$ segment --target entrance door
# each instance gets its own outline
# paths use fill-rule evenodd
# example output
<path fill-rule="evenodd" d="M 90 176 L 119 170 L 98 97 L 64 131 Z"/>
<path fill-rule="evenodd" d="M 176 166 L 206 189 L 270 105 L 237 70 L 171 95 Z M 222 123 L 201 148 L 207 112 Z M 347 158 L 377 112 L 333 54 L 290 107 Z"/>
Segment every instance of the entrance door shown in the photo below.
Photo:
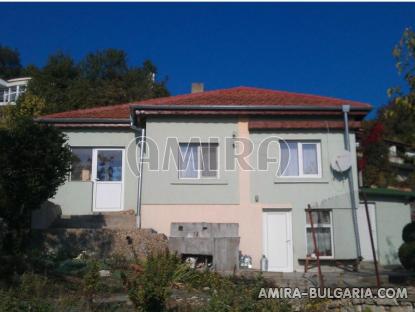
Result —
<path fill-rule="evenodd" d="M 124 149 L 94 149 L 93 154 L 93 172 L 94 190 L 93 211 L 98 211 L 102 212 L 109 211 L 119 211 L 123 209 L 123 199 L 124 163 Z"/>
<path fill-rule="evenodd" d="M 281 272 L 293 272 L 293 259 L 291 211 L 264 210 L 263 215 L 263 253 L 266 257 L 268 261 L 268 271 Z"/>
<path fill-rule="evenodd" d="M 360 204 L 357 212 L 360 241 L 362 257 L 363 257 L 365 261 L 373 261 L 373 256 L 372 252 L 368 226 L 366 213 L 364 204 Z M 368 207 L 371 224 L 375 250 L 377 253 L 377 238 L 376 223 L 375 204 L 368 204 Z"/>

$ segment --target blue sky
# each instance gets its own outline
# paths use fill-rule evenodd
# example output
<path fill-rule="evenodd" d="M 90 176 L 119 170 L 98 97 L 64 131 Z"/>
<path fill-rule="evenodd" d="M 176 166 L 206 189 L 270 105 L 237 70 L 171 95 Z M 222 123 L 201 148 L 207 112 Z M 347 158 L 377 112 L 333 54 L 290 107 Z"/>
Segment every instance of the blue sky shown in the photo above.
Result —
<path fill-rule="evenodd" d="M 76 59 L 80 59 L 88 52 L 111 47 L 126 50 L 131 64 L 139 64 L 146 59 L 151 59 L 159 69 L 159 78 L 168 77 L 168 87 L 172 94 L 188 93 L 192 82 L 204 82 L 207 90 L 232 87 L 242 85 L 331 96 L 367 102 L 377 106 L 387 103 L 386 88 L 403 84 L 395 69 L 395 62 L 391 54 L 393 46 L 398 42 L 405 27 L 415 26 L 415 3 L 317 3 L 112 3 L 0 3 L 0 44 L 11 46 L 20 51 L 23 64 L 43 65 L 51 53 L 60 50 L 70 54 Z"/>

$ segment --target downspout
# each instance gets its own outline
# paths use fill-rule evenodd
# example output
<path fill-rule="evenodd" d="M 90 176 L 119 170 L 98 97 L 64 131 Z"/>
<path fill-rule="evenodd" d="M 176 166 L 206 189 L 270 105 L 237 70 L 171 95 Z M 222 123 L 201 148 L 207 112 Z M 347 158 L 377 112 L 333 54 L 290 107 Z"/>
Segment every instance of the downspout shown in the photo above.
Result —
<path fill-rule="evenodd" d="M 352 168 L 348 172 L 348 178 L 350 193 L 352 213 L 353 225 L 355 237 L 356 247 L 356 252 L 358 260 L 362 259 L 361 252 L 360 239 L 358 226 L 357 213 L 356 199 L 354 187 L 353 172 Z M 347 151 L 351 152 L 349 132 L 348 114 L 350 111 L 350 105 L 342 105 L 342 109 L 344 116 L 344 123 L 345 147 Z"/>
<path fill-rule="evenodd" d="M 141 213 L 142 194 L 143 168 L 144 149 L 145 135 L 145 130 L 144 125 L 140 128 L 135 125 L 135 117 L 132 113 L 131 118 L 131 128 L 136 131 L 140 131 L 140 138 L 139 142 L 140 146 L 139 170 L 138 182 L 137 197 L 137 208 L 136 221 L 136 225 L 140 230 L 141 228 L 141 220 L 142 222 Z M 131 111 L 134 112 L 134 110 Z"/>

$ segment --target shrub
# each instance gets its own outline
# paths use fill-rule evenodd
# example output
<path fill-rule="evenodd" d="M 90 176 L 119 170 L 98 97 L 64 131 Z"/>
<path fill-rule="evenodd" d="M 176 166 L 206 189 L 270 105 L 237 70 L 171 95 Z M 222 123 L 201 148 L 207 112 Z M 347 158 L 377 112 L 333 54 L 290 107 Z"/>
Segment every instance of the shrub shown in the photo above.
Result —
<path fill-rule="evenodd" d="M 285 311 L 292 311 L 291 305 L 281 300 L 259 300 L 258 297 L 261 288 L 275 287 L 259 274 L 254 278 L 250 278 L 231 276 L 233 277 L 225 277 L 218 275 L 213 278 L 214 283 L 210 285 L 213 287 L 210 289 L 211 295 L 211 299 L 207 305 L 200 308 L 200 311 L 212 312 L 221 311 L 276 311 L 280 312 Z M 220 284 L 216 282 L 220 280 Z"/>
<path fill-rule="evenodd" d="M 55 310 L 52 307 L 47 301 L 40 298 L 35 297 L 27 298 L 22 298 L 18 290 L 9 290 L 5 291 L 0 289 L 0 312 L 16 312 L 20 311 L 41 312 L 51 312 Z"/>
<path fill-rule="evenodd" d="M 404 268 L 411 271 L 415 271 L 415 241 L 411 241 L 413 242 L 404 243 L 399 249 L 399 257 L 400 261 Z"/>
<path fill-rule="evenodd" d="M 402 238 L 405 243 L 407 243 L 415 241 L 415 222 L 410 222 L 412 223 L 408 223 L 403 229 L 402 234 Z"/>
<path fill-rule="evenodd" d="M 0 312 L 19 311 L 47 312 L 54 311 L 51 303 L 46 298 L 50 291 L 49 286 L 49 282 L 46 276 L 44 276 L 32 273 L 24 273 L 20 278 L 20 284 L 15 288 L 11 288 L 8 290 L 0 290 Z"/>
<path fill-rule="evenodd" d="M 83 286 L 84 294 L 89 298 L 91 298 L 96 292 L 98 290 L 100 274 L 99 276 L 99 266 L 97 262 L 96 261 L 92 261 L 92 262 L 88 264 L 87 271 L 84 276 L 83 281 Z"/>
<path fill-rule="evenodd" d="M 90 265 L 89 268 L 85 260 L 69 259 L 68 259 L 59 263 L 59 264 L 56 269 L 56 272 L 59 273 L 63 275 L 69 275 L 82 276 L 82 273 L 85 273 L 86 270 L 88 274 L 91 267 Z"/>
<path fill-rule="evenodd" d="M 21 282 L 19 290 L 19 296 L 26 298 L 34 298 L 47 297 L 48 293 L 48 277 L 32 273 L 24 273 L 21 277 Z"/>
<path fill-rule="evenodd" d="M 135 266 L 136 275 L 129 279 L 124 277 L 125 283 L 128 289 L 129 297 L 138 311 L 166 311 L 166 302 L 171 293 L 171 287 L 178 277 L 176 274 L 177 270 L 181 267 L 181 260 L 175 255 L 170 253 L 167 251 L 157 254 L 150 254 L 144 262 Z"/>

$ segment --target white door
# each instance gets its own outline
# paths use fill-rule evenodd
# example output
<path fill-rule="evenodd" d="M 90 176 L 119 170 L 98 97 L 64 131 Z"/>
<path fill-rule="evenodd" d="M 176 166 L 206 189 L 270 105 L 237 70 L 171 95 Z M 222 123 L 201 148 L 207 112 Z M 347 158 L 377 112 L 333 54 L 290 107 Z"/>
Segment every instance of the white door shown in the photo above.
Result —
<path fill-rule="evenodd" d="M 293 258 L 292 235 L 292 230 L 291 211 L 264 210 L 263 215 L 263 253 L 266 257 L 268 261 L 268 271 L 281 272 L 293 272 Z"/>
<path fill-rule="evenodd" d="M 364 261 L 373 261 L 373 256 L 372 252 L 368 226 L 366 213 L 364 204 L 360 204 L 359 206 L 357 215 L 361 249 L 362 256 Z M 375 249 L 377 254 L 377 238 L 376 223 L 375 204 L 368 204 L 368 207 L 371 224 L 374 243 Z"/>
<path fill-rule="evenodd" d="M 110 211 L 119 211 L 123 209 L 123 199 L 124 163 L 124 149 L 94 149 L 93 154 L 93 174 L 92 176 L 94 183 L 93 211 L 101 212 Z"/>

